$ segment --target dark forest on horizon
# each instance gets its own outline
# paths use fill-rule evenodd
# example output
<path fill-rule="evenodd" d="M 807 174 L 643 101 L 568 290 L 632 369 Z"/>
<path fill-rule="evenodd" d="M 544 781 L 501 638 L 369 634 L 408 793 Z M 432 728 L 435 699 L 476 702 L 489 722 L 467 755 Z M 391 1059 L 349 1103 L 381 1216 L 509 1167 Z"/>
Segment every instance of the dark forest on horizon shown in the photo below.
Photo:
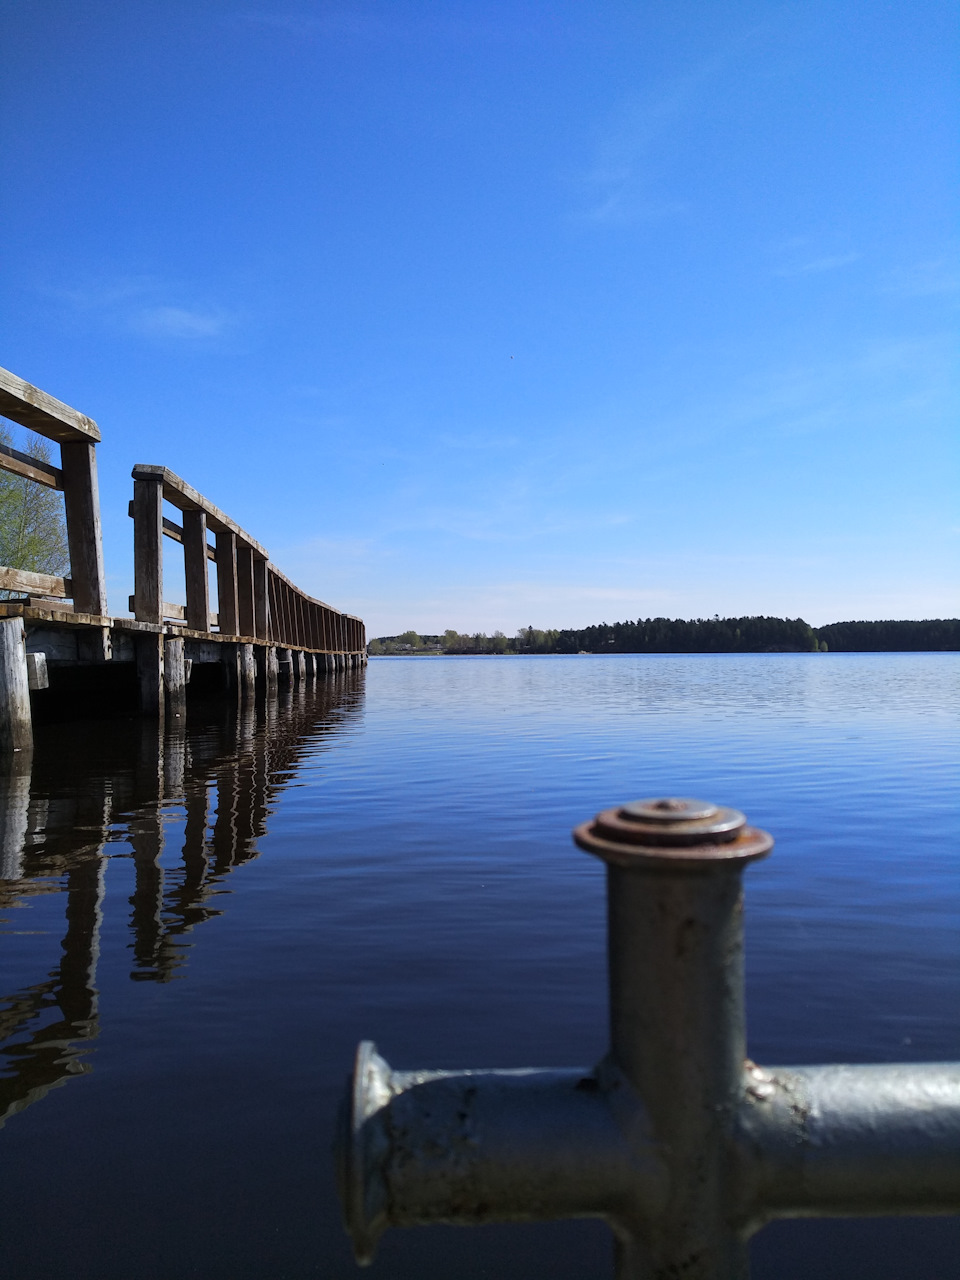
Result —
<path fill-rule="evenodd" d="M 439 635 L 420 635 L 412 630 L 396 636 L 377 637 L 367 646 L 371 655 L 424 654 L 466 655 L 471 654 L 735 653 L 831 652 L 904 652 L 960 650 L 960 619 L 861 621 L 836 622 L 816 629 L 801 619 L 767 617 L 715 618 L 687 620 L 661 618 L 598 624 L 580 629 L 541 630 L 530 626 L 509 637 L 502 632 L 462 634 L 450 629 Z"/>

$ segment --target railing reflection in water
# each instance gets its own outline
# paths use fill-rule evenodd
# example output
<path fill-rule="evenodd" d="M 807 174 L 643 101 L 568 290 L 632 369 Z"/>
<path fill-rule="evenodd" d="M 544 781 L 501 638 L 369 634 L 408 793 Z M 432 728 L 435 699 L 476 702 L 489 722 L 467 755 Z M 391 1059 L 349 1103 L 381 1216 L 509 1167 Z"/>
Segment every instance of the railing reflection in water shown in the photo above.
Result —
<path fill-rule="evenodd" d="M 90 1071 L 90 1042 L 99 1035 L 101 1017 L 96 979 L 109 863 L 116 857 L 132 858 L 134 873 L 128 925 L 133 981 L 167 982 L 186 964 L 190 945 L 184 935 L 225 910 L 224 883 L 234 869 L 255 858 L 273 806 L 303 758 L 337 742 L 338 732 L 359 712 L 365 673 L 361 668 L 306 684 L 281 686 L 277 698 L 191 711 L 187 719 L 159 729 L 155 721 L 137 720 L 51 726 L 39 736 L 32 756 L 22 752 L 0 766 L 0 934 L 12 931 L 14 912 L 42 895 L 63 895 L 65 924 L 59 960 L 44 977 L 0 997 L 0 1124 L 73 1076 Z M 173 833 L 182 844 L 179 863 L 170 865 L 177 852 L 168 846 Z"/>

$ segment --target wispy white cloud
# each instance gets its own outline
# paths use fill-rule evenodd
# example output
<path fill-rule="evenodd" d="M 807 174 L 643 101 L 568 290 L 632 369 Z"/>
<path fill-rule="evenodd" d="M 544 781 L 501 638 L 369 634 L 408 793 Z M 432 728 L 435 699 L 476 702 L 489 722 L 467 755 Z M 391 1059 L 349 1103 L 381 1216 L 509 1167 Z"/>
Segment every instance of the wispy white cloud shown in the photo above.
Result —
<path fill-rule="evenodd" d="M 862 258 L 859 252 L 847 249 L 827 249 L 823 244 L 808 236 L 791 236 L 769 246 L 768 252 L 774 261 L 773 274 L 779 277 L 799 277 L 827 273 L 849 266 Z"/>
<path fill-rule="evenodd" d="M 774 273 L 779 276 L 803 276 L 833 271 L 847 266 L 859 260 L 861 255 L 856 252 L 824 255 L 779 268 Z"/>
<path fill-rule="evenodd" d="M 645 102 L 634 100 L 621 107 L 618 119 L 608 125 L 605 135 L 599 139 L 594 164 L 579 176 L 585 202 L 575 216 L 578 221 L 598 225 L 614 225 L 662 218 L 681 213 L 687 208 L 687 201 L 657 191 L 650 156 L 656 144 L 668 136 L 680 120 L 692 107 L 701 85 L 710 77 L 700 70 L 666 87 L 659 98 Z"/>
<path fill-rule="evenodd" d="M 740 32 L 710 57 L 659 87 L 659 91 L 644 98 L 636 95 L 625 101 L 597 138 L 594 160 L 580 175 L 579 184 L 583 193 L 582 206 L 574 215 L 576 222 L 605 226 L 656 220 L 683 215 L 691 206 L 685 197 L 661 190 L 653 161 L 658 150 L 673 139 L 692 117 L 703 112 L 729 66 L 764 29 L 762 24 Z"/>
<path fill-rule="evenodd" d="M 215 313 L 173 306 L 149 306 L 141 309 L 135 314 L 134 321 L 138 327 L 149 333 L 167 337 L 203 338 L 220 336 L 232 323 L 232 317 L 223 312 Z"/>
<path fill-rule="evenodd" d="M 197 300 L 189 287 L 151 275 L 123 275 L 112 279 L 89 281 L 70 287 L 59 287 L 45 291 L 73 311 L 98 315 L 109 324 L 156 339 L 180 341 L 210 341 L 221 337 L 237 326 L 240 318 L 235 312 Z"/>

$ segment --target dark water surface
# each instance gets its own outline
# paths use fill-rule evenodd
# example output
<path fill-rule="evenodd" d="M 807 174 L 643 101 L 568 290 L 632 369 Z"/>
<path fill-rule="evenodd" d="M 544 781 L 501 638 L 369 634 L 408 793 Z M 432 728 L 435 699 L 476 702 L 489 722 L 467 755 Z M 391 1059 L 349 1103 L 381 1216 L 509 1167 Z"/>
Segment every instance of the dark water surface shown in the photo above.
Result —
<path fill-rule="evenodd" d="M 43 728 L 30 770 L 0 775 L 0 1253 L 0 1271 L 11 1280 L 164 1280 L 358 1276 L 339 1222 L 329 1151 L 334 1112 L 357 1040 L 371 1036 L 396 1067 L 564 1066 L 594 1063 L 606 1046 L 603 868 L 570 844 L 569 828 L 607 805 L 651 794 L 687 794 L 737 806 L 778 838 L 772 857 L 746 872 L 750 1056 L 767 1063 L 960 1059 L 960 877 L 957 858 L 960 654 L 376 659 L 365 673 L 342 676 L 244 713 L 191 704 L 183 729 L 122 720 Z M 612 1251 L 602 1224 L 389 1231 L 370 1275 L 400 1280 L 606 1280 Z M 953 1277 L 960 1273 L 958 1219 L 772 1224 L 753 1241 L 754 1278 Z"/>

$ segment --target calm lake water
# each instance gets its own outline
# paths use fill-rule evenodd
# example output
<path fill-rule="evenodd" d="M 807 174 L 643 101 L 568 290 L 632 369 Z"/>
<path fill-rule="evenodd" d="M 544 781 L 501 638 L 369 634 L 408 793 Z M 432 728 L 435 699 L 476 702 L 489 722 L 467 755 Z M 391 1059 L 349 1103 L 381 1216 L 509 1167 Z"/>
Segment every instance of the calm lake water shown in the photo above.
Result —
<path fill-rule="evenodd" d="M 773 855 L 745 875 L 750 1056 L 766 1064 L 960 1059 L 960 889 L 957 805 L 960 757 L 960 654 L 387 659 L 241 714 L 199 704 L 163 739 L 144 721 L 87 722 L 43 728 L 30 772 L 0 776 L 0 1038 L 0 1267 L 9 1280 L 229 1280 L 358 1276 L 339 1222 L 330 1149 L 334 1114 L 357 1040 L 371 1036 L 395 1067 L 570 1066 L 593 1063 L 606 1048 L 603 868 L 571 845 L 569 828 L 606 806 L 642 796 L 679 793 L 734 805 L 778 839 Z M 581 1223 L 387 1232 L 370 1276 L 400 1280 L 607 1280 L 612 1250 L 603 1224 Z M 955 1277 L 960 1265 L 960 1221 L 922 1220 L 774 1223 L 753 1241 L 754 1278 Z"/>

